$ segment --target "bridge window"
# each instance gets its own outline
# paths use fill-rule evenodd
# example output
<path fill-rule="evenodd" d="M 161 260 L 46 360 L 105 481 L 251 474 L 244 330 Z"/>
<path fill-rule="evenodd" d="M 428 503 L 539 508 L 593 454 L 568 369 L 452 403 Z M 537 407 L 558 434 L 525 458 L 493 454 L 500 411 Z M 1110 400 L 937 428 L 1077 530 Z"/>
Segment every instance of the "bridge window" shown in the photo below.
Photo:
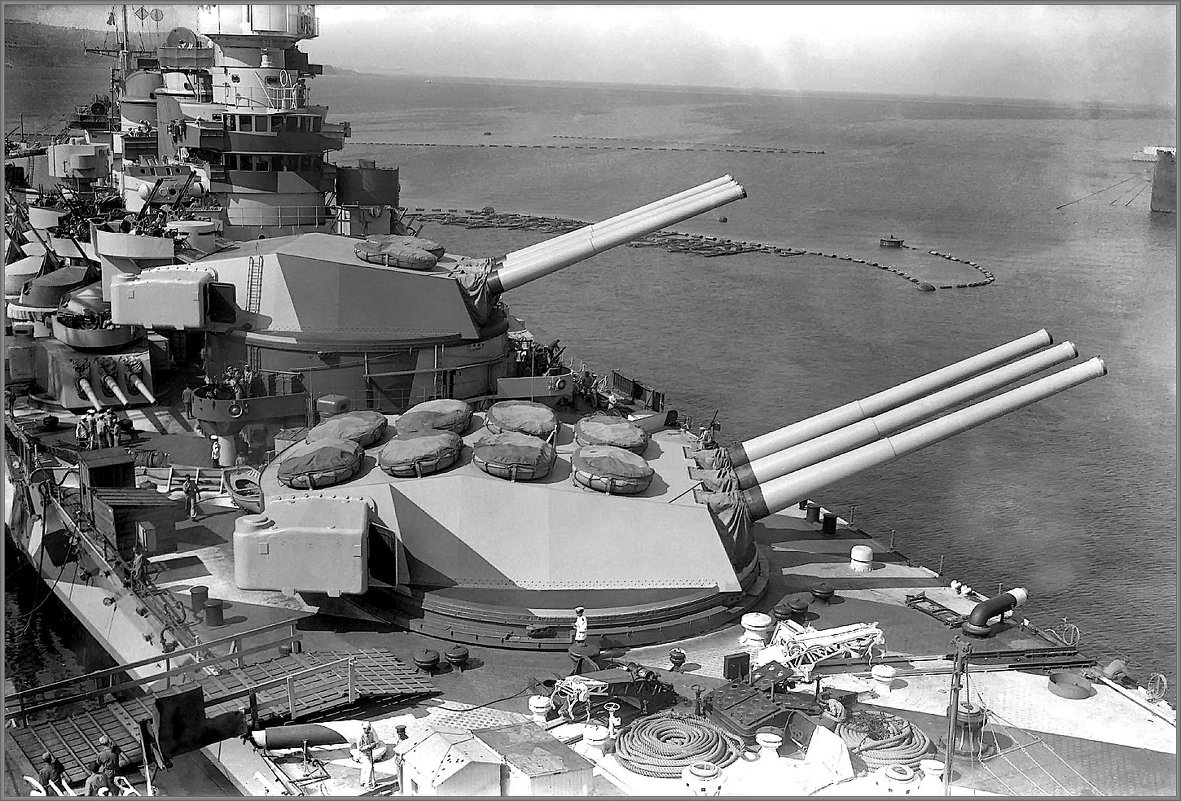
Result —
<path fill-rule="evenodd" d="M 259 132 L 266 132 L 269 126 L 266 116 L 255 116 L 255 130 Z"/>
<path fill-rule="evenodd" d="M 240 131 L 253 131 L 253 118 L 248 115 L 242 115 L 240 118 Z"/>
<path fill-rule="evenodd" d="M 312 132 L 317 132 L 317 133 L 321 131 L 321 125 L 322 121 L 320 117 L 312 117 L 312 129 L 311 127 Z"/>
<path fill-rule="evenodd" d="M 284 117 L 283 115 L 273 115 L 271 118 L 270 130 L 273 132 L 277 132 L 282 130 L 285 124 Z"/>
<path fill-rule="evenodd" d="M 233 153 L 224 153 L 224 162 L 226 170 L 239 170 L 238 161 L 238 155 Z"/>

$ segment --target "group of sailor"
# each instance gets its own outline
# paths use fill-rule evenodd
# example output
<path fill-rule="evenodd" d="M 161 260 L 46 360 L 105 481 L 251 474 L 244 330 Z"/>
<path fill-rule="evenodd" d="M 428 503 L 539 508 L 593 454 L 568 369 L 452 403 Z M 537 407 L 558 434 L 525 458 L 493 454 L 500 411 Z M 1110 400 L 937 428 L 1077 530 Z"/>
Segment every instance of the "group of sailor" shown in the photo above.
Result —
<path fill-rule="evenodd" d="M 117 772 L 126 760 L 119 746 L 104 734 L 99 738 L 96 759 L 87 766 L 89 773 L 81 794 L 86 796 L 116 795 Z M 64 766 L 52 753 L 47 751 L 42 756 L 37 779 L 46 795 L 50 789 L 60 795 L 65 795 L 67 790 L 72 795 L 79 794 L 68 786 Z"/>
<path fill-rule="evenodd" d="M 92 450 L 101 448 L 118 447 L 121 433 L 118 419 L 114 411 L 109 409 L 101 411 L 89 410 L 79 418 L 75 432 L 78 443 L 80 449 Z"/>

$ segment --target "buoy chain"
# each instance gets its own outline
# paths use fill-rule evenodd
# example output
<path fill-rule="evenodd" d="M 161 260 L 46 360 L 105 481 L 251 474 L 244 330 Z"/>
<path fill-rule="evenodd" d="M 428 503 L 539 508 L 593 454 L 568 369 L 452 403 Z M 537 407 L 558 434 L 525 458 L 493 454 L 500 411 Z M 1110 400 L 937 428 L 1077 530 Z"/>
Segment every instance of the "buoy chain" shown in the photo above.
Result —
<path fill-rule="evenodd" d="M 916 285 L 923 284 L 921 280 L 896 267 L 874 261 L 846 255 L 759 243 L 670 230 L 661 230 L 640 237 L 628 243 L 629 247 L 664 247 L 669 253 L 692 253 L 708 257 L 756 252 L 785 257 L 804 255 L 830 258 L 884 270 Z M 405 211 L 415 214 L 419 221 L 448 225 L 460 225 L 470 228 L 504 228 L 540 231 L 550 233 L 568 233 L 592 224 L 579 220 L 467 209 L 449 209 L 416 207 Z M 972 288 L 986 286 L 996 280 L 994 274 L 973 261 L 934 251 L 927 251 L 931 255 L 969 266 L 984 275 L 983 280 L 966 283 L 938 285 L 937 289 Z M 916 251 L 922 249 L 904 245 L 902 247 Z"/>
<path fill-rule="evenodd" d="M 824 150 L 811 150 L 759 147 L 725 146 L 712 146 L 700 145 L 692 147 L 682 146 L 566 145 L 503 143 L 443 143 L 421 142 L 371 141 L 351 143 L 356 146 L 423 147 L 485 148 L 552 149 L 566 150 L 581 149 L 615 151 L 711 152 L 744 153 L 786 155 L 826 155 Z M 563 137 L 555 136 L 555 138 L 603 139 L 596 137 Z"/>

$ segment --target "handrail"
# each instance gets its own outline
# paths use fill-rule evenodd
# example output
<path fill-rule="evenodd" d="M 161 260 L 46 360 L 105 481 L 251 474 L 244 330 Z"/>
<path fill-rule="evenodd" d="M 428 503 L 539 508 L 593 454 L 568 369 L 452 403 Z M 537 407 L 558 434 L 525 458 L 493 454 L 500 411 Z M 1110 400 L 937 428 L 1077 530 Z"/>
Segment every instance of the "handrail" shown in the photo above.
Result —
<path fill-rule="evenodd" d="M 114 685 L 104 686 L 82 693 L 54 699 L 30 706 L 25 706 L 22 699 L 17 699 L 20 707 L 13 713 L 24 716 L 37 712 L 82 701 L 87 699 L 120 692 L 124 690 L 202 669 L 211 664 L 234 660 L 241 666 L 241 658 L 292 642 L 299 639 L 293 634 L 286 637 L 241 651 L 226 654 L 205 659 L 165 670 L 159 673 Z"/>
<path fill-rule="evenodd" d="M 287 686 L 289 711 L 291 718 L 295 718 L 295 684 L 298 679 L 334 668 L 344 664 L 348 666 L 348 679 L 347 694 L 350 704 L 356 700 L 356 692 L 354 666 L 354 657 L 350 656 L 315 666 L 255 685 L 230 692 L 205 701 L 206 706 L 213 706 L 247 696 L 256 697 L 259 692 L 284 684 Z"/>
<path fill-rule="evenodd" d="M 95 680 L 168 659 L 174 659 L 178 657 L 210 649 L 211 647 L 241 640 L 286 626 L 290 627 L 292 639 L 296 631 L 295 625 L 297 621 L 289 619 L 272 623 L 186 648 L 173 651 L 156 658 L 150 658 L 60 681 L 16 693 L 10 694 L 9 698 L 18 699 L 88 680 Z"/>

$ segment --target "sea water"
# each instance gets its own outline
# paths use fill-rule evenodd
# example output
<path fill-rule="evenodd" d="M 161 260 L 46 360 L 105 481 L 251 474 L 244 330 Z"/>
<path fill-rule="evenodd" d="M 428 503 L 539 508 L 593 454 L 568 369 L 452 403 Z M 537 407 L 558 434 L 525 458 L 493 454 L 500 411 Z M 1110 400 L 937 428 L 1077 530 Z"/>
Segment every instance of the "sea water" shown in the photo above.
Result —
<path fill-rule="evenodd" d="M 922 292 L 894 274 L 847 261 L 754 254 L 708 258 L 650 248 L 618 248 L 509 293 L 512 310 L 600 372 L 613 368 L 665 391 L 672 406 L 701 423 L 717 413 L 723 441 L 742 440 L 893 385 L 1044 327 L 1058 339 L 1076 341 L 1082 358 L 1102 355 L 1110 375 L 817 493 L 815 499 L 919 561 L 990 595 L 1017 585 L 1029 589 L 1028 617 L 1046 627 L 1066 617 L 1081 629 L 1081 645 L 1123 657 L 1141 677 L 1157 670 L 1176 686 L 1177 584 L 1176 216 L 1149 213 L 1145 166 L 1129 158 L 1147 142 L 1173 142 L 1176 116 L 965 101 L 813 96 L 342 75 L 316 79 L 312 100 L 329 105 L 331 121 L 352 121 L 353 137 L 336 162 L 370 159 L 401 169 L 402 204 L 414 208 L 483 208 L 596 221 L 725 174 L 734 174 L 750 196 L 674 228 L 885 262 L 937 284 L 977 280 L 972 270 L 925 254 L 930 249 L 977 262 L 997 276 L 990 287 Z M 537 233 L 428 224 L 422 233 L 467 256 L 497 255 L 547 237 Z M 60 656 L 61 638 L 51 603 L 39 610 L 20 648 Z M 11 588 L 6 591 L 6 618 L 16 622 L 42 595 Z M 8 670 L 44 682 L 43 662 L 25 656 Z M 920 251 L 880 250 L 878 239 L 893 233 Z M 725 152 L 753 148 L 824 151 L 822 155 Z M 1058 208 L 1122 180 L 1118 187 Z"/>

